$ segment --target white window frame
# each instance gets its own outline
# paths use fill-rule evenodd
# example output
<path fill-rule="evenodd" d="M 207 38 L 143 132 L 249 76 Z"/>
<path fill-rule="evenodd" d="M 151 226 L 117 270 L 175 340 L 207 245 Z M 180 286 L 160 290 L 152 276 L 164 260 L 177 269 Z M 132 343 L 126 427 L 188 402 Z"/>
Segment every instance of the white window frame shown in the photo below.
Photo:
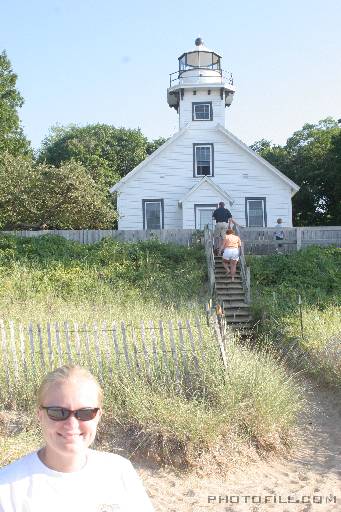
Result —
<path fill-rule="evenodd" d="M 266 202 L 266 198 L 264 197 L 246 197 L 245 200 L 245 211 L 246 223 L 246 227 L 257 227 L 262 228 L 267 227 L 267 221 Z M 250 226 L 250 222 L 249 211 L 250 211 L 249 204 L 253 201 L 261 201 L 262 203 L 262 226 Z"/>
<path fill-rule="evenodd" d="M 212 121 L 213 119 L 213 117 L 212 102 L 192 102 L 192 120 L 195 121 Z M 196 108 L 197 107 L 202 106 L 205 105 L 209 107 L 208 117 L 204 118 L 197 117 Z"/>
<path fill-rule="evenodd" d="M 212 177 L 214 176 L 214 147 L 213 143 L 194 143 L 193 146 L 193 177 L 197 177 L 201 178 L 205 176 Z M 197 150 L 197 148 L 198 148 L 209 148 L 210 154 L 210 161 L 209 159 L 210 167 L 210 173 L 208 174 L 198 174 Z"/>
<path fill-rule="evenodd" d="M 144 230 L 151 229 L 164 229 L 164 200 L 162 199 L 143 199 L 142 201 L 143 215 L 143 228 Z M 158 203 L 159 205 L 160 217 L 160 228 L 148 228 L 147 223 L 147 205 L 152 203 Z"/>

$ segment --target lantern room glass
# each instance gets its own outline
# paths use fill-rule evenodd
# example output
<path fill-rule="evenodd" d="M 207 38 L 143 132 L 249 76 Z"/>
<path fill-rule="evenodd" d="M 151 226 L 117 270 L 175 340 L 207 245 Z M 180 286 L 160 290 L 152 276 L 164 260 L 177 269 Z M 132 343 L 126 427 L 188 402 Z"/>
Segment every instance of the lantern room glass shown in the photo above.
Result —
<path fill-rule="evenodd" d="M 196 68 L 208 69 L 221 71 L 220 59 L 221 60 L 220 56 L 212 52 L 198 51 L 194 51 L 183 54 L 179 59 L 179 72 L 181 72 Z"/>

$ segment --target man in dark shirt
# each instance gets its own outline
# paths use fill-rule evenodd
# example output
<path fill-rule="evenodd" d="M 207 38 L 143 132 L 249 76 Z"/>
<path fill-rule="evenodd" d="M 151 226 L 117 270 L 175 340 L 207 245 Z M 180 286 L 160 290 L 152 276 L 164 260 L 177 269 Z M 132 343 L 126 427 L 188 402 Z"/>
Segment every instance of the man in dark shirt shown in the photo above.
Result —
<path fill-rule="evenodd" d="M 229 227 L 231 222 L 238 225 L 232 217 L 231 213 L 225 206 L 224 202 L 219 202 L 219 207 L 213 212 L 212 216 L 216 222 L 214 231 L 215 243 L 215 247 L 219 255 L 221 252 L 223 243 L 226 233 L 226 231 Z"/>

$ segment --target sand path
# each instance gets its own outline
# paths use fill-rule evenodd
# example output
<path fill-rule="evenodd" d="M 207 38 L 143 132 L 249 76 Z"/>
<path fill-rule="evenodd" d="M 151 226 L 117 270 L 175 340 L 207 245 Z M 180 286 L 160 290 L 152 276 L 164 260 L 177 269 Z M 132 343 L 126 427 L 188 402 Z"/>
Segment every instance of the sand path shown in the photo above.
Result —
<path fill-rule="evenodd" d="M 199 476 L 194 474 L 180 475 L 168 470 L 139 465 L 139 471 L 150 494 L 157 512 L 200 512 L 204 511 L 221 512 L 318 512 L 341 511 L 341 397 L 329 391 L 318 390 L 314 387 L 307 386 L 307 407 L 300 419 L 299 439 L 295 448 L 289 456 L 269 459 L 265 461 L 260 459 L 250 462 L 242 468 L 232 470 L 224 478 L 211 475 Z M 216 497 L 209 504 L 208 496 Z"/>

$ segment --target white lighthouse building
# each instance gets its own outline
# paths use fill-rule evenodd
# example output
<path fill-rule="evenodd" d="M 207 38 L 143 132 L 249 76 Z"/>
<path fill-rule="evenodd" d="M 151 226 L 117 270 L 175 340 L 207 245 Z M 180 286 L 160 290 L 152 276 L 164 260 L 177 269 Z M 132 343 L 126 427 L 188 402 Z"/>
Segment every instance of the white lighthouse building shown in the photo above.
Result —
<path fill-rule="evenodd" d="M 193 49 L 180 55 L 178 71 L 171 74 L 167 97 L 168 104 L 179 113 L 179 131 L 151 155 L 111 188 L 111 192 L 116 192 L 119 217 L 119 229 L 202 229 L 207 224 L 212 225 L 212 213 L 220 201 L 224 201 L 226 206 L 241 225 L 252 227 L 275 226 L 277 217 L 281 217 L 286 226 L 292 226 L 291 198 L 300 188 L 277 169 L 260 157 L 224 127 L 227 107 L 231 105 L 235 91 L 231 74 L 222 70 L 222 57 L 216 52 L 206 48 L 201 38 L 197 38 Z"/>

